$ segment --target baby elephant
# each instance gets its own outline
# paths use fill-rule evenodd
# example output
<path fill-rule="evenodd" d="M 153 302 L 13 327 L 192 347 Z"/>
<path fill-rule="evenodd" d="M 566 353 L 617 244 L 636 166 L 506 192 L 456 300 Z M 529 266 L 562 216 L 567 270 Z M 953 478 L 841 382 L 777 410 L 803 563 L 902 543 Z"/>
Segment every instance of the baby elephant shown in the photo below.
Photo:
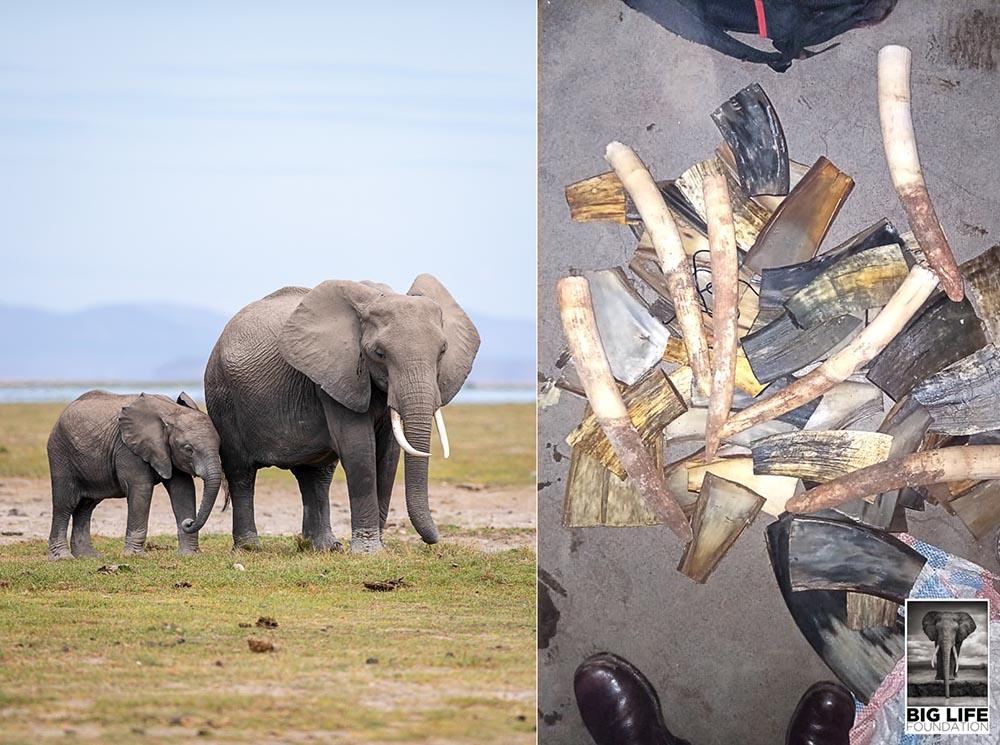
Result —
<path fill-rule="evenodd" d="M 198 523 L 202 524 L 213 508 L 222 480 L 219 437 L 211 421 L 185 392 L 175 402 L 161 395 L 121 395 L 92 390 L 76 399 L 62 412 L 48 439 L 48 455 L 52 481 L 53 515 L 49 543 L 49 559 L 98 555 L 91 544 L 90 521 L 95 506 L 105 498 L 126 497 L 128 506 L 125 554 L 143 554 L 153 487 L 162 482 L 168 492 L 178 526 L 179 552 L 186 555 L 198 551 L 198 532 L 187 533 L 181 525 L 192 525 L 196 514 L 196 495 L 192 475 L 204 481 L 203 501 Z M 66 541 L 70 516 L 73 520 L 72 541 Z"/>

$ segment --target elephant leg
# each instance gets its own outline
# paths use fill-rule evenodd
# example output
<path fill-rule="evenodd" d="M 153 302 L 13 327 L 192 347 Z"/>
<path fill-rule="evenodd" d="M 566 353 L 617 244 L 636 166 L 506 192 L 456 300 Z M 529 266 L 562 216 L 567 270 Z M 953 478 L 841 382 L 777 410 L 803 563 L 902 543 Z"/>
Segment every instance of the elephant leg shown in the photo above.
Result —
<path fill-rule="evenodd" d="M 73 557 L 70 547 L 67 534 L 71 517 L 81 499 L 77 486 L 72 479 L 61 478 L 53 474 L 52 481 L 53 512 L 49 539 L 48 556 L 50 560 L 68 559 Z"/>
<path fill-rule="evenodd" d="M 73 513 L 72 519 L 71 552 L 75 558 L 90 557 L 96 557 L 100 554 L 93 548 L 91 536 L 91 516 L 99 501 L 88 498 L 82 498 Z"/>
<path fill-rule="evenodd" d="M 375 433 L 372 421 L 367 413 L 358 414 L 324 399 L 324 408 L 334 447 L 344 468 L 347 482 L 352 524 L 351 553 L 375 553 L 382 549 L 379 502 L 377 494 L 376 451 Z"/>
<path fill-rule="evenodd" d="M 333 534 L 331 526 L 329 491 L 336 463 L 323 466 L 298 466 L 291 469 L 299 485 L 303 504 L 303 536 L 311 542 L 314 549 L 320 551 L 342 551 L 342 545 Z"/>
<path fill-rule="evenodd" d="M 164 485 L 169 495 L 177 526 L 178 546 L 178 553 L 182 555 L 189 555 L 199 552 L 199 540 L 198 533 L 185 533 L 180 526 L 185 519 L 194 519 L 196 515 L 196 492 L 193 478 L 187 473 L 175 471 L 172 478 L 166 481 Z"/>
<path fill-rule="evenodd" d="M 138 484 L 129 484 L 126 490 L 127 496 L 127 524 L 124 551 L 124 555 L 145 555 L 145 543 L 147 536 L 149 515 L 152 499 L 153 483 L 140 483 Z"/>
<path fill-rule="evenodd" d="M 400 448 L 393 435 L 389 416 L 384 416 L 375 424 L 377 494 L 380 516 L 380 532 L 384 531 L 388 514 L 392 492 L 398 468 L 400 453 Z"/>
<path fill-rule="evenodd" d="M 255 522 L 254 507 L 254 499 L 256 475 L 257 469 L 251 466 L 238 469 L 226 469 L 226 473 L 233 518 L 233 527 L 234 549 L 239 550 L 258 550 L 262 547 Z"/>

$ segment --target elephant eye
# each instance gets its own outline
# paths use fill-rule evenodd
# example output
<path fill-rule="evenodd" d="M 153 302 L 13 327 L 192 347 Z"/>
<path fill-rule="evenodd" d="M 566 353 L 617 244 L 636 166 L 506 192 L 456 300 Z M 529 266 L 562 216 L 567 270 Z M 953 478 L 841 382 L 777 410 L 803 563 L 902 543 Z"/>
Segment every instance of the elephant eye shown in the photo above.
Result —
<path fill-rule="evenodd" d="M 192 445 L 188 443 L 188 444 L 183 445 L 183 450 L 187 453 L 193 453 L 194 449 Z"/>
<path fill-rule="evenodd" d="M 445 344 L 443 344 L 439 354 L 439 358 L 444 356 L 448 348 L 448 346 L 446 342 Z"/>
<path fill-rule="evenodd" d="M 385 353 L 381 348 L 375 347 L 372 351 L 375 356 L 380 359 L 385 359 Z"/>

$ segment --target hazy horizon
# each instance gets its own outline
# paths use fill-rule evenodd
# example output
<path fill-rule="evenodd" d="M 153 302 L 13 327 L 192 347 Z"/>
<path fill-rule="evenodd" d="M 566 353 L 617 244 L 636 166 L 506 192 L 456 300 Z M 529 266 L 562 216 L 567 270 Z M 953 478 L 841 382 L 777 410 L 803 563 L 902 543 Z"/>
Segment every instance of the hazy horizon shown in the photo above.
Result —
<path fill-rule="evenodd" d="M 381 3 L 372 7 L 315 3 L 140 6 L 124 3 L 56 3 L 4 8 L 0 32 L 0 195 L 6 206 L 0 241 L 8 261 L 0 281 L 0 302 L 60 312 L 120 303 L 166 303 L 205 307 L 226 315 L 284 285 L 312 286 L 328 278 L 379 280 L 403 292 L 421 271 L 436 274 L 465 307 L 483 315 L 524 320 L 535 316 L 535 7 L 528 4 Z"/>

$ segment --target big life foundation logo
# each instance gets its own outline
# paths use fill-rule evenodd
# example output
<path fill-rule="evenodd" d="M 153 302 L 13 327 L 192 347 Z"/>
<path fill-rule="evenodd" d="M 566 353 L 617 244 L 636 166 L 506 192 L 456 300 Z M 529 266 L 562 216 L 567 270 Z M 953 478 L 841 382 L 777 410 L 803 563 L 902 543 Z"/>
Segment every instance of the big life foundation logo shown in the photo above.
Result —
<path fill-rule="evenodd" d="M 934 600 L 907 600 L 906 605 L 906 733 L 911 734 L 946 733 L 955 734 L 986 734 L 990 733 L 989 708 L 989 604 L 987 600 Z"/>

